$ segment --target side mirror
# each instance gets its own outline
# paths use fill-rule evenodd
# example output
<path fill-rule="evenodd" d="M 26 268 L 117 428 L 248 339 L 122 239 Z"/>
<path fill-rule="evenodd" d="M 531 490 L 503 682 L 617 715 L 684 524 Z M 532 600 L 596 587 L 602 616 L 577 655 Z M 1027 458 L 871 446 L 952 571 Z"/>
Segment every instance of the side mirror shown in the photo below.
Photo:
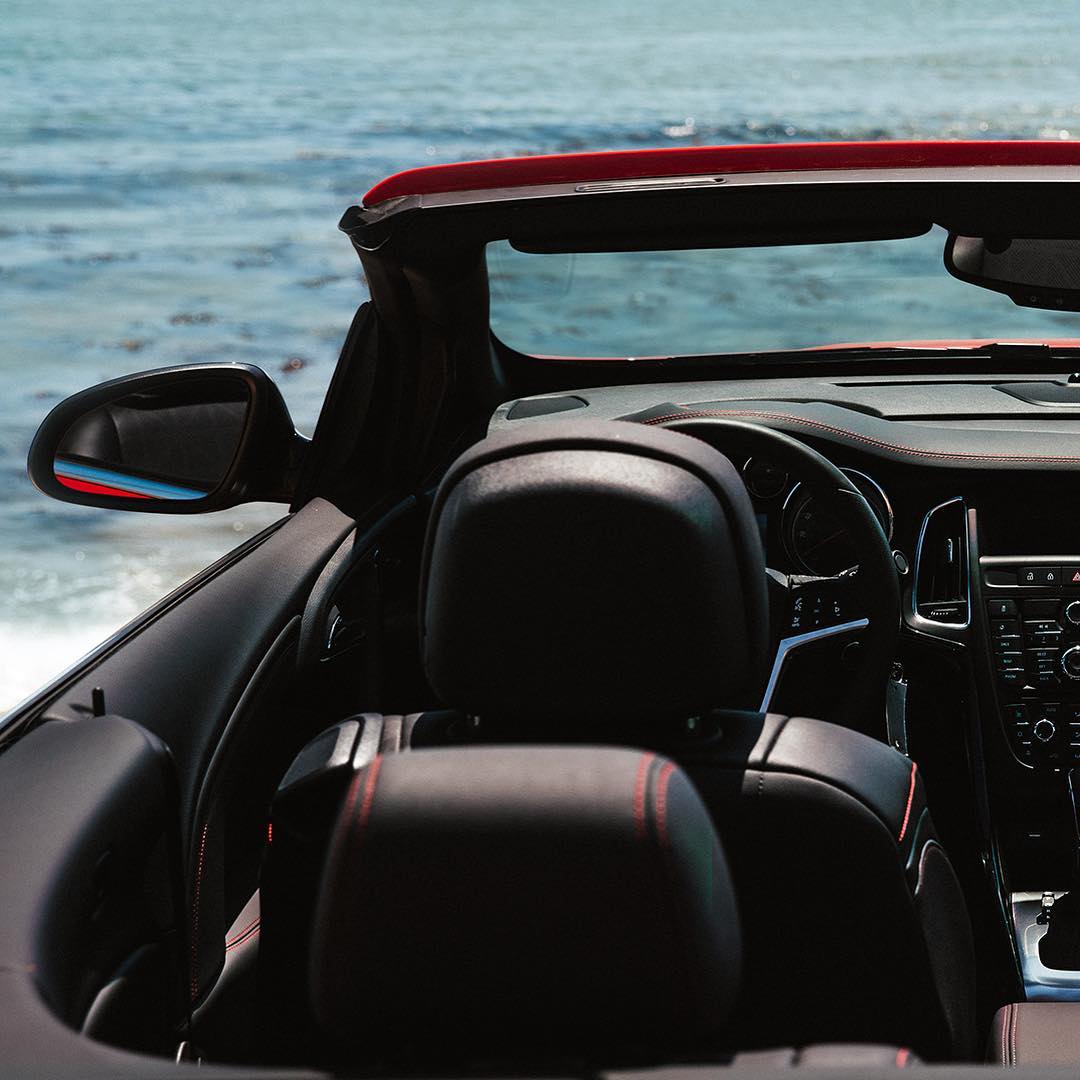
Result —
<path fill-rule="evenodd" d="M 260 368 L 239 364 L 203 364 L 163 369 L 112 380 L 68 397 L 50 412 L 35 435 L 28 456 L 28 475 L 41 492 L 63 501 L 108 508 L 164 513 L 200 513 L 256 501 L 291 502 L 307 439 L 296 432 L 280 391 Z"/>

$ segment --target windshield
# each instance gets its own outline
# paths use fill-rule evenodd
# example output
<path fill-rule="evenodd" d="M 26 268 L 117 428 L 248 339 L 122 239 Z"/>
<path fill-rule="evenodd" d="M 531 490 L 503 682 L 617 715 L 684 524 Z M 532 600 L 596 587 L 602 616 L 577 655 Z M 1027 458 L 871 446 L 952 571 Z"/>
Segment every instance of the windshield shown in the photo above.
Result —
<path fill-rule="evenodd" d="M 1038 341 L 1080 339 L 1080 314 L 1017 307 L 1007 298 L 950 277 L 942 262 L 946 233 L 935 226 L 928 234 L 910 239 L 848 243 L 678 251 L 569 254 L 524 254 L 504 242 L 488 245 L 492 330 L 507 345 L 526 353 L 559 356 L 662 356 L 801 349 L 838 343 L 983 340 Z"/>

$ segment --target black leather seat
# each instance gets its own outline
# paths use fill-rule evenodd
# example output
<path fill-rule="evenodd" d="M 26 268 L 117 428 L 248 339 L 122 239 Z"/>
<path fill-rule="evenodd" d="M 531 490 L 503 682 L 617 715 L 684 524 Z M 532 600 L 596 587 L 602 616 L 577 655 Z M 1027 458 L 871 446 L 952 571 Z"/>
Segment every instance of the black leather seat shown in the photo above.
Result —
<path fill-rule="evenodd" d="M 598 739 L 664 748 L 682 762 L 711 809 L 731 862 L 744 924 L 746 984 L 736 1019 L 742 1045 L 758 1046 L 823 1041 L 877 1041 L 911 1046 L 925 1057 L 964 1057 L 974 1053 L 974 964 L 972 938 L 962 892 L 933 828 L 918 771 L 910 760 L 877 740 L 819 721 L 733 711 L 759 699 L 768 656 L 764 563 L 756 521 L 738 473 L 722 454 L 690 437 L 617 422 L 562 421 L 533 424 L 483 440 L 451 466 L 436 496 L 428 531 L 421 585 L 422 652 L 428 677 L 444 703 L 468 714 L 472 739 L 562 741 Z M 452 729 L 421 715 L 401 724 L 404 745 L 435 744 Z"/>
<path fill-rule="evenodd" d="M 738 918 L 728 868 L 707 811 L 691 783 L 673 763 L 651 753 L 611 748 L 488 747 L 421 751 L 377 757 L 352 777 L 330 843 L 315 912 L 309 968 L 310 995 L 324 1062 L 358 1066 L 451 1068 L 498 1062 L 601 1061 L 608 1064 L 666 1061 L 689 1053 L 718 1055 L 725 1043 L 728 1018 L 739 982 L 741 953 Z"/>

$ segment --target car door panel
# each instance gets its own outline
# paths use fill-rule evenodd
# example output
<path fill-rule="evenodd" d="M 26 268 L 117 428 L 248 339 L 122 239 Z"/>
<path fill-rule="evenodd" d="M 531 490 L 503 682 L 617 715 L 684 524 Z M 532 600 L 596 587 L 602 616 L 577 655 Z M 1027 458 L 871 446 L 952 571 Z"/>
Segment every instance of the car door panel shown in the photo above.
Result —
<path fill-rule="evenodd" d="M 263 660 L 289 620 L 303 611 L 310 589 L 327 561 L 352 529 L 355 522 L 325 500 L 315 499 L 295 514 L 262 543 L 130 637 L 104 659 L 83 672 L 46 710 L 45 719 L 77 719 L 87 715 L 95 686 L 103 690 L 108 711 L 137 721 L 166 742 L 176 761 L 182 821 L 190 824 L 201 784 L 227 722 Z"/>

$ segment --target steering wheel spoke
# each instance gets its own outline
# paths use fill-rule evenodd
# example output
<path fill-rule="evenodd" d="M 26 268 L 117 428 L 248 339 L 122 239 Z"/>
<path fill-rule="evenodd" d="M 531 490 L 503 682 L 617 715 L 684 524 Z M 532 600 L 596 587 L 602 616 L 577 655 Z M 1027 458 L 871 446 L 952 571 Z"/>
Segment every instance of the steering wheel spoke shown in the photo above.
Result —
<path fill-rule="evenodd" d="M 869 619 L 862 611 L 856 571 L 849 571 L 833 577 L 790 576 L 784 580 L 782 575 L 770 570 L 771 581 L 785 586 L 779 603 L 773 607 L 780 612 L 779 624 L 773 635 L 776 645 L 772 666 L 759 708 L 761 712 L 769 711 L 778 688 L 786 663 L 797 650 L 830 638 L 837 638 L 864 630 L 869 626 Z"/>

